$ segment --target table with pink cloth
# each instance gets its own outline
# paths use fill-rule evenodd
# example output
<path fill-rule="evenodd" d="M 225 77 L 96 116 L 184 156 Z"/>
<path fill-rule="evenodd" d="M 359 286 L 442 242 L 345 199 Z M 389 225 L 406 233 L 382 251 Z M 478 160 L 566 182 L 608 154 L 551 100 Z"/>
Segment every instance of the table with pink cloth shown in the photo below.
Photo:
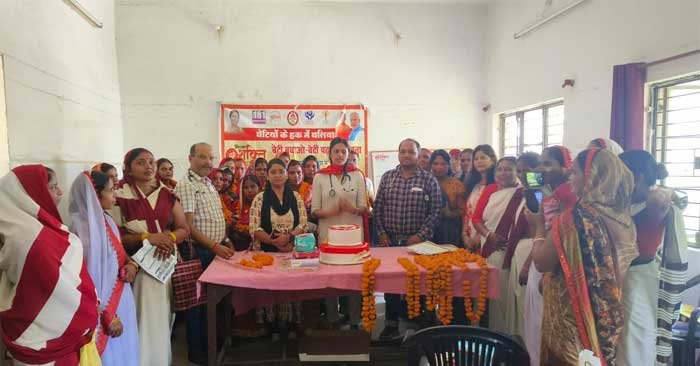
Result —
<path fill-rule="evenodd" d="M 257 307 L 271 304 L 347 294 L 350 291 L 359 291 L 361 287 L 362 265 L 336 266 L 321 264 L 318 270 L 314 272 L 293 271 L 289 272 L 278 271 L 275 265 L 257 269 L 247 269 L 235 264 L 245 257 L 250 257 L 252 253 L 238 252 L 230 260 L 224 260 L 217 257 L 206 270 L 199 279 L 200 285 L 216 285 L 230 287 L 232 304 L 237 313 L 244 313 Z M 394 248 L 371 248 L 371 256 L 382 261 L 376 272 L 375 292 L 406 294 L 406 272 L 396 260 L 400 257 L 414 257 L 403 246 Z M 453 266 L 452 286 L 454 297 L 463 297 L 462 280 L 466 278 L 471 282 L 471 297 L 477 298 L 479 293 L 480 268 L 474 263 L 468 263 L 469 269 L 466 273 Z M 498 268 L 489 267 L 487 297 L 492 299 L 500 297 Z M 291 257 L 291 253 L 267 253 L 275 256 L 275 262 Z M 425 270 L 421 268 L 422 274 L 422 292 L 425 293 Z"/>

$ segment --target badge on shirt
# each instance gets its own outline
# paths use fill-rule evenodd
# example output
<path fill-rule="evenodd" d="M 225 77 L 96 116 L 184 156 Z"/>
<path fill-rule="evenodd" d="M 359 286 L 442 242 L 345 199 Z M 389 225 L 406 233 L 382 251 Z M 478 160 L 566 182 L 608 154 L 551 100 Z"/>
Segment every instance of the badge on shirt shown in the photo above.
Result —
<path fill-rule="evenodd" d="M 423 192 L 423 189 L 420 187 L 412 187 L 411 190 L 411 192 Z"/>

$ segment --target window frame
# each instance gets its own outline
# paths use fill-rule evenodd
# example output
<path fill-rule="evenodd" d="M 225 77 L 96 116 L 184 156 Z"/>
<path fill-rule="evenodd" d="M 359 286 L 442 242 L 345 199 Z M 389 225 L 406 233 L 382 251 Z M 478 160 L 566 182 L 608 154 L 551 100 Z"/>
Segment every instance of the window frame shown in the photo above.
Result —
<path fill-rule="evenodd" d="M 670 97 L 668 95 L 668 88 L 677 85 L 695 81 L 700 81 L 700 72 L 678 77 L 660 82 L 649 84 L 649 93 L 650 97 L 648 109 L 649 117 L 648 127 L 650 140 L 650 153 L 661 163 L 667 164 L 668 144 L 669 143 L 667 134 L 668 130 L 668 101 Z M 700 248 L 700 226 L 693 228 L 686 228 L 686 230 L 691 230 L 697 232 L 693 242 L 689 236 L 688 241 L 688 247 Z M 666 180 L 662 180 L 659 185 L 680 191 L 695 190 L 700 190 L 700 186 L 696 188 L 691 186 L 675 188 L 666 186 Z M 693 218 L 700 217 L 700 212 L 692 213 L 688 216 Z M 676 137 L 684 138 L 700 137 L 700 135 L 675 136 Z M 657 131 L 660 124 L 661 136 L 658 135 Z M 660 140 L 661 146 L 657 146 L 657 140 Z M 660 98 L 663 98 L 663 103 L 660 103 Z M 699 121 L 692 121 L 700 124 L 700 119 Z M 682 216 L 686 216 L 685 210 Z M 696 204 L 699 202 L 692 202 L 691 203 Z"/>
<path fill-rule="evenodd" d="M 516 155 L 523 154 L 525 145 L 523 137 L 525 132 L 524 121 L 524 117 L 525 113 L 540 109 L 542 110 L 542 134 L 543 132 L 542 141 L 543 148 L 549 147 L 548 140 L 549 125 L 548 116 L 548 109 L 561 106 L 564 107 L 564 118 L 562 122 L 562 126 L 565 123 L 566 115 L 564 104 L 564 100 L 555 100 L 557 101 L 548 102 L 527 108 L 509 112 L 501 113 L 499 116 L 499 149 L 500 156 L 505 156 L 505 131 L 505 121 L 507 117 L 515 116 L 518 129 L 518 136 L 516 149 L 517 151 Z M 562 131 L 562 144 L 563 142 L 563 129 Z"/>
<path fill-rule="evenodd" d="M 3 176 L 9 172 L 10 166 L 9 141 L 9 131 L 7 113 L 7 95 L 6 91 L 4 62 L 5 60 L 2 53 L 0 53 L 0 176 Z"/>

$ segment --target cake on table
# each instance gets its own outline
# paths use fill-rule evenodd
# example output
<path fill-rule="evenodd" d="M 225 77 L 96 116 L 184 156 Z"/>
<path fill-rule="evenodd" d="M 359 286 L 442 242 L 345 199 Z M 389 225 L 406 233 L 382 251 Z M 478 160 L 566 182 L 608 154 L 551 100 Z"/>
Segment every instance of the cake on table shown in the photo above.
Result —
<path fill-rule="evenodd" d="M 328 243 L 320 244 L 320 262 L 333 265 L 350 265 L 363 263 L 370 255 L 370 250 L 369 243 L 362 241 L 363 232 L 359 225 L 331 225 L 328 230 Z"/>

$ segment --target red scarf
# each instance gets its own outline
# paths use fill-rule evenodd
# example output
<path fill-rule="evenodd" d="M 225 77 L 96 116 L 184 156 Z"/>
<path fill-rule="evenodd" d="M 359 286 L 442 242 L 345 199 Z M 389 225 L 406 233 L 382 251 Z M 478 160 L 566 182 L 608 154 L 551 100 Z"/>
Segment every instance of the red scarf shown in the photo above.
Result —
<path fill-rule="evenodd" d="M 333 164 L 317 171 L 317 173 L 333 175 L 338 175 L 343 174 L 344 170 L 347 172 L 353 172 L 358 170 L 357 167 L 348 165 L 341 165 Z"/>

